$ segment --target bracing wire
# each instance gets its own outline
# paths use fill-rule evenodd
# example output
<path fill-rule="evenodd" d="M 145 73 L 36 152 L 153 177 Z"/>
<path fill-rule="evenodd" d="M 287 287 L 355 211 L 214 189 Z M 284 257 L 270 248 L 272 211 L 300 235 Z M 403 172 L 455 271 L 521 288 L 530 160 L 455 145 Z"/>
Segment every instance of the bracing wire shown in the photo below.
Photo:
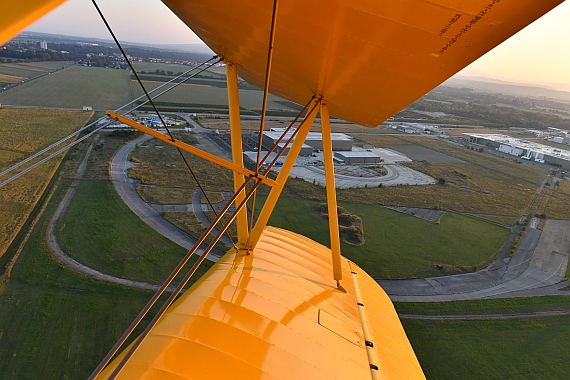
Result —
<path fill-rule="evenodd" d="M 263 97 L 261 119 L 260 124 L 257 155 L 255 174 L 258 175 L 260 166 L 262 162 L 261 160 L 262 140 L 265 127 L 265 121 L 267 102 L 269 91 L 269 86 L 272 62 L 273 54 L 273 48 L 275 33 L 276 21 L 278 5 L 278 0 L 273 1 L 272 15 L 268 47 L 266 68 L 264 84 L 264 92 Z M 253 222 L 255 214 L 256 197 L 257 193 L 255 191 L 253 198 L 251 209 L 250 230 L 253 230 Z"/>
<path fill-rule="evenodd" d="M 136 341 L 129 347 L 108 379 L 115 379 L 131 357 L 172 303 L 182 290 L 204 260 L 206 256 L 234 220 L 239 212 L 246 206 L 249 199 L 256 194 L 257 188 L 261 183 L 261 179 L 257 178 L 254 184 L 241 202 L 237 204 L 234 211 L 219 231 L 213 240 L 180 282 L 177 287 Z M 91 375 L 90 379 L 95 378 L 108 363 L 142 319 L 186 264 L 190 258 L 196 251 L 198 247 L 212 231 L 214 227 L 228 211 L 230 206 L 237 202 L 237 197 L 254 177 L 248 177 L 227 203 L 216 219 L 203 234 L 174 270 L 127 330 Z M 267 71 L 260 137 L 261 140 L 265 115 L 271 59 L 272 36 L 270 40 L 270 47 Z M 125 58 L 134 74 L 133 68 L 94 0 L 92 0 L 95 6 Z M 172 140 L 175 141 L 158 111 L 151 101 L 155 110 Z M 274 34 L 274 29 L 277 0 L 274 0 L 274 13 L 272 21 L 272 34 Z M 261 146 L 260 141 L 256 171 L 257 175 L 260 166 Z M 308 103 L 291 124 L 290 129 L 308 106 Z M 135 73 L 140 85 L 146 93 L 141 81 Z M 288 145 L 294 137 L 295 133 L 287 140 Z M 197 179 L 196 180 L 203 194 L 207 197 Z M 189 171 L 193 171 L 188 164 Z M 269 154 L 276 148 L 274 146 Z M 271 166 L 277 161 L 272 161 Z M 310 112 L 314 111 L 315 106 Z"/>
<path fill-rule="evenodd" d="M 212 249 L 214 244 L 219 240 L 225 231 L 237 216 L 237 215 L 246 205 L 249 198 L 253 195 L 262 181 L 256 179 L 256 182 L 246 195 L 244 200 L 242 200 L 231 215 L 229 219 L 220 230 L 213 241 L 194 264 L 185 276 L 180 282 L 176 289 L 171 294 L 149 324 L 129 349 L 109 377 L 109 380 L 115 379 L 127 362 L 132 356 L 164 314 L 177 297 L 205 259 L 208 252 Z M 231 202 L 228 205 L 232 203 L 236 200 L 240 192 L 245 189 L 246 183 L 244 183 L 234 195 Z M 226 208 L 223 214 L 222 212 L 219 218 L 228 211 Z M 253 178 L 249 177 L 246 181 L 247 182 Z M 204 240 L 207 234 L 207 232 L 203 236 Z"/>
<path fill-rule="evenodd" d="M 115 344 L 88 379 L 93 379 L 100 373 L 113 357 L 164 292 L 180 272 L 197 249 L 205 240 L 208 235 L 212 232 L 214 225 L 218 223 L 236 200 L 239 194 L 253 178 L 248 177 L 227 204 L 214 221 L 202 235 L 194 246 L 184 257 L 175 268 L 131 324 Z M 176 289 L 162 307 L 141 335 L 125 355 L 115 370 L 110 376 L 109 379 L 115 378 L 118 373 L 123 367 L 150 331 L 184 287 L 212 249 L 236 217 L 239 212 L 244 208 L 249 198 L 262 181 L 256 180 L 254 185 L 245 198 L 235 209 L 228 220 L 224 224 L 215 237 L 178 285 Z"/>
<path fill-rule="evenodd" d="M 138 75 L 127 56 L 127 55 L 115 35 L 95 0 L 92 0 L 92 2 L 120 51 L 128 64 L 131 71 L 135 76 L 141 88 L 145 94 L 165 129 L 172 141 L 175 140 L 164 120 L 161 114 L 152 100 L 141 80 Z M 217 213 L 213 205 L 203 187 L 194 171 L 184 155 L 181 149 L 177 147 L 177 150 L 190 173 L 193 178 L 200 189 L 201 192 L 204 196 L 210 208 L 217 217 Z M 235 243 L 229 233 L 227 235 L 234 247 L 235 247 Z"/>
<path fill-rule="evenodd" d="M 202 235 L 193 247 L 178 264 L 151 299 L 111 349 L 88 379 L 94 379 L 110 361 L 164 292 L 187 263 L 198 247 L 213 230 L 213 226 L 220 222 L 222 217 L 228 212 L 230 205 L 234 203 L 239 195 L 254 178 L 248 177 L 225 206 L 216 219 Z M 245 197 L 235 209 L 228 220 L 224 224 L 218 233 L 196 262 L 178 285 L 177 288 L 161 308 L 157 314 L 139 337 L 128 350 L 123 358 L 109 378 L 114 379 L 119 373 L 129 359 L 161 317 L 187 283 L 208 254 L 243 208 L 246 207 L 248 201 L 256 191 L 261 182 L 259 179 L 255 179 L 255 183 L 247 193 Z M 291 129 L 295 123 L 301 116 L 306 109 L 307 111 L 306 117 L 316 110 L 317 105 L 308 110 L 309 102 L 305 106 L 294 119 L 287 129 Z M 285 146 L 288 146 L 295 137 L 297 130 L 286 141 Z M 283 152 L 282 150 L 272 162 L 269 167 L 272 167 Z M 272 147 L 271 152 L 276 148 L 277 144 Z M 281 140 L 285 137 L 286 133 L 281 136 Z M 264 158 L 267 159 L 268 155 Z"/>
<path fill-rule="evenodd" d="M 0 173 L 0 177 L 11 172 L 24 164 L 36 158 L 75 136 L 106 119 L 108 116 L 104 116 L 81 128 L 56 142 L 8 168 Z M 76 145 L 80 142 L 91 136 L 112 123 L 109 121 L 80 139 L 69 144 L 52 154 L 31 166 L 1 182 L 0 187 L 9 183 L 64 151 Z M 217 56 L 215 56 L 193 68 L 175 77 L 150 91 L 152 93 L 177 80 L 200 67 L 217 58 Z M 211 67 L 217 62 L 217 61 L 199 71 L 176 83 L 170 87 L 153 96 L 152 99 L 155 99 L 192 78 Z M 123 110 L 123 109 L 145 97 L 145 95 L 143 95 L 116 109 L 115 112 Z M 147 100 L 123 113 L 128 114 L 147 104 Z"/>

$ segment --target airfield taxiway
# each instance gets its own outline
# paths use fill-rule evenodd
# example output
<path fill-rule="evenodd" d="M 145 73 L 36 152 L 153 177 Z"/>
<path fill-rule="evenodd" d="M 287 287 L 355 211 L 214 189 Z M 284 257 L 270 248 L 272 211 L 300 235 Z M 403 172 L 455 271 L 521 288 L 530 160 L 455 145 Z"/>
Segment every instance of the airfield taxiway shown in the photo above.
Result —
<path fill-rule="evenodd" d="M 485 269 L 472 273 L 418 279 L 396 280 L 378 280 L 380 284 L 393 301 L 408 302 L 427 302 L 532 296 L 563 294 L 570 294 L 570 292 L 561 290 L 569 285 L 565 279 L 570 251 L 570 221 L 564 220 L 547 220 L 542 232 L 535 227 L 529 226 L 526 231 L 516 251 L 510 260 L 504 260 L 496 261 Z"/>

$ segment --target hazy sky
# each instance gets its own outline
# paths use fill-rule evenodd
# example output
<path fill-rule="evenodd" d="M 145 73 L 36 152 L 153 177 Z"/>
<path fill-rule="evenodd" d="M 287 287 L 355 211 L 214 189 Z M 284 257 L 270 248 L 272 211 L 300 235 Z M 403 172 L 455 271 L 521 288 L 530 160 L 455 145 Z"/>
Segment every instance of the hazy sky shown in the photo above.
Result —
<path fill-rule="evenodd" d="M 471 75 L 483 75 L 501 79 L 525 81 L 570 83 L 570 1 L 567 1 L 468 67 L 463 73 Z M 155 43 L 199 43 L 200 41 L 191 31 L 158 0 L 99 0 L 98 4 L 120 41 Z M 28 30 L 62 34 L 111 39 L 90 0 L 69 0 L 53 12 L 32 26 Z"/>

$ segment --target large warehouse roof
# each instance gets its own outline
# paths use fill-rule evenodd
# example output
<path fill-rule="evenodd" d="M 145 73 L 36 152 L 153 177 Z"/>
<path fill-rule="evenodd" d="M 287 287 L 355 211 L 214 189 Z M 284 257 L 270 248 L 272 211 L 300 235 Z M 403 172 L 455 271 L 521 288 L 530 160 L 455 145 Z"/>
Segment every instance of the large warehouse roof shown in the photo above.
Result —
<path fill-rule="evenodd" d="M 336 157 L 337 156 L 341 156 L 347 158 L 357 158 L 361 157 L 366 158 L 372 158 L 381 157 L 375 153 L 366 151 L 343 151 L 341 152 L 335 152 Z"/>
<path fill-rule="evenodd" d="M 538 143 L 512 137 L 500 134 L 478 134 L 464 133 L 463 135 L 479 139 L 481 138 L 518 148 L 529 150 L 551 156 L 570 161 L 570 151 L 565 149 L 558 148 Z"/>
<path fill-rule="evenodd" d="M 352 141 L 353 139 L 352 137 L 347 135 L 343 133 L 331 133 L 331 137 L 333 141 Z M 283 132 L 275 131 L 264 131 L 264 135 L 274 140 L 278 140 L 281 136 Z M 307 135 L 306 141 L 322 140 L 322 133 L 318 132 L 309 132 L 308 137 Z M 290 131 L 284 138 L 285 141 L 291 136 L 294 131 Z"/>

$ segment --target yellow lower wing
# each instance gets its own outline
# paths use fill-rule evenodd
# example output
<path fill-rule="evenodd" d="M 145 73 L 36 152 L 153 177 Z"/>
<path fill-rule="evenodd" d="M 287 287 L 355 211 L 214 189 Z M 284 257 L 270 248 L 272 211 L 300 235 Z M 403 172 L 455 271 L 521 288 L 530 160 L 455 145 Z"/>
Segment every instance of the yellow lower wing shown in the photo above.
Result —
<path fill-rule="evenodd" d="M 424 376 L 390 300 L 377 283 L 358 267 L 344 258 L 342 263 L 345 292 L 338 290 L 331 276 L 332 266 L 330 249 L 298 234 L 268 226 L 254 251 L 249 255 L 231 250 L 168 310 L 119 375 L 118 379 L 335 379 L 424 379 Z M 114 369 L 120 356 L 97 378 L 106 379 Z"/>

